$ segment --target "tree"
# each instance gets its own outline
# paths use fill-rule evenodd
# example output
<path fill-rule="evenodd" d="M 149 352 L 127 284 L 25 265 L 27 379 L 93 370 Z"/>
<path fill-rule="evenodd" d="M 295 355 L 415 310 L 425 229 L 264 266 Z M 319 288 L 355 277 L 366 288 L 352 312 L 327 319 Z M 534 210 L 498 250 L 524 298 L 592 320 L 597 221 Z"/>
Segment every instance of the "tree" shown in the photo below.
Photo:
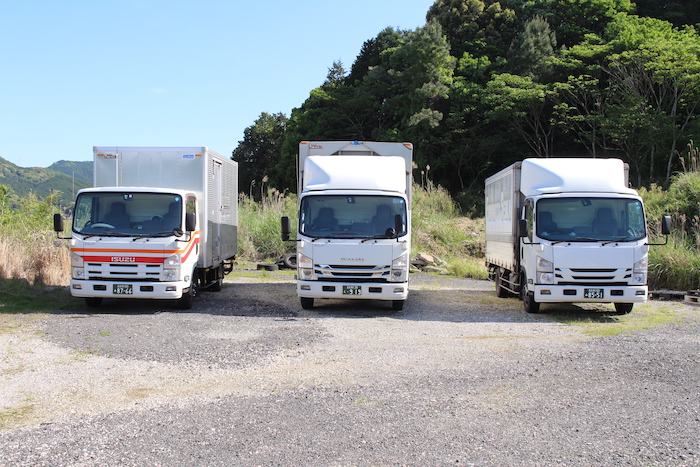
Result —
<path fill-rule="evenodd" d="M 532 0 L 523 3 L 523 7 L 518 13 L 524 18 L 531 18 L 538 15 L 547 20 L 550 25 L 554 25 L 558 43 L 567 48 L 574 46 L 582 41 L 589 34 L 601 35 L 607 24 L 611 21 L 620 13 L 629 13 L 634 9 L 631 0 Z"/>
<path fill-rule="evenodd" d="M 656 18 L 672 23 L 674 26 L 679 27 L 686 25 L 699 25 L 700 21 L 700 4 L 695 0 L 677 0 L 673 1 L 663 0 L 635 0 L 636 8 L 635 13 L 640 16 L 644 16 Z"/>
<path fill-rule="evenodd" d="M 239 163 L 239 190 L 246 193 L 257 196 L 258 192 L 253 189 L 256 185 L 260 186 L 266 178 L 274 185 L 280 177 L 273 171 L 276 161 L 280 160 L 281 148 L 284 137 L 287 119 L 283 113 L 271 114 L 263 112 L 253 125 L 244 129 L 244 138 L 232 152 L 232 159 Z"/>
<path fill-rule="evenodd" d="M 509 66 L 514 74 L 526 76 L 535 77 L 543 74 L 548 65 L 549 60 L 555 55 L 556 43 L 556 36 L 550 28 L 549 23 L 541 16 L 537 15 L 526 23 L 523 32 L 516 37 L 511 45 L 509 52 Z"/>
<path fill-rule="evenodd" d="M 678 150 L 689 138 L 687 130 L 697 116 L 700 99 L 700 37 L 694 29 L 687 27 L 680 30 L 672 27 L 670 23 L 661 20 L 624 15 L 617 18 L 608 28 L 610 54 L 603 69 L 611 78 L 610 86 L 615 90 L 616 106 L 626 106 L 633 113 L 638 114 L 644 121 L 636 126 L 643 132 L 642 148 L 631 148 L 636 152 L 627 154 L 632 159 L 645 158 L 634 162 L 648 170 L 647 182 L 653 181 L 656 170 L 656 155 L 659 154 L 665 169 L 663 178 L 666 183 L 670 179 Z M 617 140 L 619 147 L 629 147 L 623 136 Z M 635 126 L 622 126 L 632 130 Z"/>
<path fill-rule="evenodd" d="M 531 78 L 508 74 L 500 74 L 495 76 L 486 86 L 485 104 L 488 109 L 485 114 L 486 118 L 493 124 L 502 126 L 511 125 L 516 129 L 536 157 L 551 157 L 553 153 L 553 141 L 554 127 L 551 115 L 556 93 L 550 86 L 534 82 Z"/>
<path fill-rule="evenodd" d="M 502 7 L 503 2 L 496 0 L 438 0 L 429 8 L 426 18 L 428 22 L 434 20 L 439 23 L 451 46 L 451 52 L 454 57 L 461 58 L 465 52 L 475 57 L 488 56 L 493 63 L 497 62 L 496 57 L 504 57 L 510 45 L 517 30 L 516 14 L 513 9 Z"/>

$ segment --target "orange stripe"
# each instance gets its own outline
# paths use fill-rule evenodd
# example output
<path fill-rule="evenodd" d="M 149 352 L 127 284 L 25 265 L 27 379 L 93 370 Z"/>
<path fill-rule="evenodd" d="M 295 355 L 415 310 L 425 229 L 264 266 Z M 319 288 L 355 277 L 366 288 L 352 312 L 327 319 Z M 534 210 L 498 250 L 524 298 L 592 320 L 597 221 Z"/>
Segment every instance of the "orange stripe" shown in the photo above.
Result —
<path fill-rule="evenodd" d="M 110 256 L 123 256 L 128 253 L 153 254 L 168 255 L 177 254 L 187 252 L 182 262 L 189 256 L 195 244 L 200 244 L 199 231 L 196 231 L 183 249 L 175 250 L 151 250 L 153 249 L 113 248 L 108 249 L 100 248 L 71 248 L 71 251 L 77 253 L 110 253 Z M 85 261 L 89 260 L 86 258 L 95 258 L 90 261 L 99 261 L 96 258 L 107 258 L 109 257 L 89 256 L 83 256 Z M 112 262 L 108 259 L 100 261 L 107 262 Z"/>

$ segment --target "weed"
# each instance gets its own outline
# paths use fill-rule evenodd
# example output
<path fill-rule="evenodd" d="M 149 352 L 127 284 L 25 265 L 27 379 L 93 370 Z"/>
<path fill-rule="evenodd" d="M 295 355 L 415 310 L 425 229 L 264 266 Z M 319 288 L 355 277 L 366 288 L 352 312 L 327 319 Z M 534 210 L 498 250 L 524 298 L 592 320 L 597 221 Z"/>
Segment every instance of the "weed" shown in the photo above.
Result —
<path fill-rule="evenodd" d="M 598 337 L 615 336 L 659 327 L 671 323 L 678 322 L 681 318 L 667 306 L 655 307 L 637 305 L 632 313 L 625 315 L 615 315 L 612 309 L 610 313 L 579 311 L 553 313 L 551 316 L 556 320 L 564 324 L 578 326 L 587 334 Z"/>

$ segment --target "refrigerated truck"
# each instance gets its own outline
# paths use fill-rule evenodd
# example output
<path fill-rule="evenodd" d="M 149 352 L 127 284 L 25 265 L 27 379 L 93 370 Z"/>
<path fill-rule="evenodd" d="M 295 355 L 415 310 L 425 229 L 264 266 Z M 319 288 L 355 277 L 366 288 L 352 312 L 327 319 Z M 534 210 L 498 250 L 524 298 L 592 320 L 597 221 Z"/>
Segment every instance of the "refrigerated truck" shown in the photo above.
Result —
<path fill-rule="evenodd" d="M 621 159 L 577 158 L 534 158 L 516 162 L 485 180 L 485 196 L 486 264 L 490 279 L 495 281 L 497 295 L 502 298 L 514 293 L 520 297 L 527 312 L 537 313 L 542 303 L 598 302 L 613 303 L 618 313 L 629 313 L 635 303 L 644 303 L 648 297 L 647 275 L 649 242 L 646 219 L 642 199 L 628 184 L 628 166 Z M 666 236 L 670 231 L 670 217 L 663 216 L 661 230 Z"/>
<path fill-rule="evenodd" d="M 391 302 L 393 310 L 401 310 L 408 295 L 409 261 L 411 242 L 411 194 L 413 145 L 408 143 L 357 141 L 304 141 L 299 144 L 298 167 L 298 190 L 299 194 L 297 244 L 297 293 L 304 309 L 311 309 L 317 299 L 371 299 Z M 290 235 L 290 218 L 282 217 L 282 238 L 288 240 Z"/>
<path fill-rule="evenodd" d="M 198 289 L 221 290 L 224 275 L 230 271 L 237 251 L 238 231 L 238 167 L 236 162 L 220 155 L 206 147 L 103 147 L 94 147 L 94 187 L 80 190 L 77 194 L 73 214 L 71 235 L 68 239 L 71 255 L 71 272 L 70 289 L 72 296 L 84 298 L 89 306 L 99 306 L 105 298 L 176 299 L 180 308 L 190 308 Z M 54 230 L 63 232 L 63 220 L 60 214 L 54 216 Z"/>

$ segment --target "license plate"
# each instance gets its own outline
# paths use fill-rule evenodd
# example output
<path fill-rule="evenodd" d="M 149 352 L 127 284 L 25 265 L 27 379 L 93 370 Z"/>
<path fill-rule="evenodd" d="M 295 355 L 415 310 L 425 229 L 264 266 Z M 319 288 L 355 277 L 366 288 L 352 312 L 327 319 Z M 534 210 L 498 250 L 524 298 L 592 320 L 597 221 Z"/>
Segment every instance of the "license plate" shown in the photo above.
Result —
<path fill-rule="evenodd" d="M 584 289 L 584 298 L 595 299 L 603 299 L 604 297 L 604 289 Z"/>
<path fill-rule="evenodd" d="M 361 295 L 361 286 L 343 286 L 343 294 L 346 295 Z"/>
<path fill-rule="evenodd" d="M 118 295 L 129 295 L 133 294 L 133 288 L 132 284 L 114 284 L 113 287 L 113 294 Z"/>

